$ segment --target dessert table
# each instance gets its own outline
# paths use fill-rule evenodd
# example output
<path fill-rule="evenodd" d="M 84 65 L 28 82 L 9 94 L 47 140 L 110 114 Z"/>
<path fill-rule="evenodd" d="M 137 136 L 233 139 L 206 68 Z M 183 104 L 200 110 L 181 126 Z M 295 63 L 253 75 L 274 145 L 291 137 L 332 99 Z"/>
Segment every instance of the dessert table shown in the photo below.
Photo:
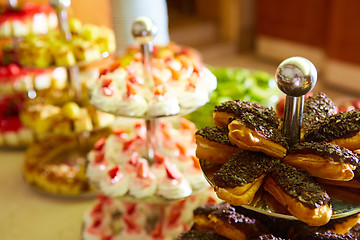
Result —
<path fill-rule="evenodd" d="M 24 151 L 16 151 L 0 150 L 0 239 L 5 240 L 26 240 L 30 239 L 45 240 L 51 239 L 56 240 L 64 239 L 69 240 L 77 240 L 81 238 L 81 232 L 82 218 L 84 213 L 94 202 L 94 198 L 77 199 L 71 198 L 63 198 L 47 195 L 36 191 L 29 186 L 22 178 L 21 171 L 24 155 Z"/>

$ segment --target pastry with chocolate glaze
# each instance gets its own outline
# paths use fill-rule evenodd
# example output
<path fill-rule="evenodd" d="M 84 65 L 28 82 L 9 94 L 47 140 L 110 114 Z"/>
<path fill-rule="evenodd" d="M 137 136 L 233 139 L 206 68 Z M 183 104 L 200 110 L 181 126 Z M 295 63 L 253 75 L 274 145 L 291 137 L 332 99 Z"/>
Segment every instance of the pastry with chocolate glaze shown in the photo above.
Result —
<path fill-rule="evenodd" d="M 336 107 L 333 101 L 329 98 L 323 93 L 317 93 L 319 94 L 315 95 L 309 97 L 305 99 L 304 104 L 303 116 L 302 129 L 302 133 L 303 133 L 319 120 L 336 113 Z"/>
<path fill-rule="evenodd" d="M 283 162 L 294 166 L 305 171 L 312 176 L 329 180 L 344 181 L 350 181 L 354 176 L 353 170 L 355 170 L 359 160 L 359 155 L 343 147 L 340 147 L 336 145 L 324 142 L 304 142 L 293 145 L 288 151 L 287 155 L 284 159 Z"/>
<path fill-rule="evenodd" d="M 330 222 L 323 226 L 323 227 L 335 233 L 340 234 L 344 234 L 349 232 L 358 222 L 360 218 L 360 213 L 358 213 L 345 217 L 336 219 L 332 219 Z"/>
<path fill-rule="evenodd" d="M 228 124 L 236 118 L 242 118 L 247 115 L 251 115 L 257 118 L 261 118 L 266 120 L 267 124 L 273 128 L 279 128 L 279 120 L 277 115 L 273 108 L 269 108 L 256 103 L 238 100 L 231 100 L 222 103 L 219 105 L 215 106 L 215 109 L 213 113 L 214 125 L 224 128 L 227 128 Z"/>
<path fill-rule="evenodd" d="M 277 237 L 271 234 L 266 234 L 264 235 L 260 235 L 255 238 L 250 239 L 252 240 L 286 240 L 283 238 Z"/>
<path fill-rule="evenodd" d="M 351 150 L 355 150 L 360 149 L 360 109 L 355 110 L 342 112 L 321 119 L 317 122 L 306 132 L 304 136 L 304 140 L 308 142 L 329 142 L 339 146 L 347 148 Z"/>
<path fill-rule="evenodd" d="M 287 164 L 282 163 L 273 169 L 266 179 L 264 185 L 264 189 L 274 196 L 277 201 L 287 208 L 288 211 L 295 217 L 311 226 L 320 226 L 328 223 L 332 215 L 332 209 L 330 203 L 330 197 L 320 185 L 310 176 L 305 172 L 299 170 L 295 167 Z"/>
<path fill-rule="evenodd" d="M 264 233 L 264 227 L 255 219 L 250 218 L 238 213 L 234 211 L 226 210 L 216 211 L 212 212 L 209 216 L 210 220 L 212 223 L 216 232 L 221 235 L 234 240 L 244 240 L 252 238 Z"/>
<path fill-rule="evenodd" d="M 212 212 L 217 211 L 229 210 L 230 211 L 235 211 L 235 210 L 230 204 L 226 203 L 222 204 L 209 204 L 203 205 L 197 208 L 193 211 L 193 218 L 194 222 L 193 229 L 198 230 L 213 230 L 213 226 L 210 221 L 209 216 Z"/>
<path fill-rule="evenodd" d="M 267 108 L 258 104 L 248 102 L 244 102 L 237 100 L 225 102 L 215 107 L 215 110 L 213 114 L 214 124 L 223 128 L 229 128 L 229 137 L 230 141 L 237 145 L 239 148 L 252 151 L 263 152 L 271 156 L 278 158 L 282 158 L 285 156 L 287 148 L 287 143 L 279 130 L 279 120 L 275 111 L 271 108 Z"/>
<path fill-rule="evenodd" d="M 359 239 L 360 233 L 360 225 L 357 223 L 354 227 L 347 232 L 343 234 L 339 234 L 325 228 L 321 227 L 320 228 L 303 225 L 297 227 L 295 231 L 289 235 L 289 239 L 294 240 L 302 240 L 306 239 L 317 240 L 352 240 Z"/>
<path fill-rule="evenodd" d="M 198 239 L 207 240 L 229 240 L 229 239 L 225 237 L 220 235 L 214 231 L 204 231 L 190 230 L 190 231 L 182 233 L 178 236 L 176 240 L 200 240 Z"/>
<path fill-rule="evenodd" d="M 255 194 L 261 186 L 267 173 L 279 163 L 279 160 L 258 152 L 247 151 L 243 151 L 233 155 L 228 162 L 225 163 L 214 175 L 215 191 L 218 197 L 236 206 L 248 204 L 254 199 Z"/>
<path fill-rule="evenodd" d="M 350 188 L 355 189 L 359 189 L 360 191 L 360 161 L 359 161 L 355 170 L 353 170 L 354 177 L 349 181 L 342 181 L 330 180 L 320 179 L 318 180 L 319 182 L 324 184 L 336 186 Z M 349 190 L 344 189 L 347 191 Z M 358 156 L 360 156 L 359 153 Z"/>
<path fill-rule="evenodd" d="M 229 140 L 227 128 L 221 128 L 217 126 L 212 127 L 206 127 L 197 131 L 195 135 L 196 142 L 197 146 L 196 151 L 196 156 L 200 159 L 212 162 L 221 164 L 226 162 L 232 155 L 242 150 Z"/>

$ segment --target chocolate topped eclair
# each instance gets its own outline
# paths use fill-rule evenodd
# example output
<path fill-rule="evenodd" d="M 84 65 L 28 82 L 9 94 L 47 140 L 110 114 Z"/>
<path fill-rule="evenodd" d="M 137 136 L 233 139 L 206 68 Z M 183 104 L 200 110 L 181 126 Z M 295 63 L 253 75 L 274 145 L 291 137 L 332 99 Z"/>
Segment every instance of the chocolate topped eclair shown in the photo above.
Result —
<path fill-rule="evenodd" d="M 233 188 L 241 186 L 252 183 L 258 179 L 261 175 L 266 174 L 278 164 L 279 164 L 279 160 L 271 157 L 265 154 L 258 152 L 247 151 L 243 151 L 233 155 L 227 163 L 223 164 L 221 168 L 214 174 L 214 181 L 216 186 L 224 188 Z"/>
<path fill-rule="evenodd" d="M 235 211 L 235 208 L 233 207 L 228 203 L 224 203 L 222 204 L 207 204 L 197 207 L 193 212 L 194 216 L 199 216 L 199 215 L 203 216 L 207 216 L 211 213 L 215 211 L 219 211 L 226 210 Z"/>
<path fill-rule="evenodd" d="M 227 129 L 227 126 L 233 119 L 238 118 L 249 118 L 262 118 L 263 120 L 264 127 L 279 128 L 279 120 L 277 115 L 274 109 L 263 106 L 259 104 L 245 101 L 234 100 L 224 102 L 219 105 L 215 106 L 215 109 L 213 113 L 214 123 L 216 125 Z"/>
<path fill-rule="evenodd" d="M 190 231 L 182 233 L 175 239 L 178 240 L 200 240 L 198 239 L 207 240 L 229 240 L 229 239 L 225 237 L 220 235 L 214 231 L 204 231 L 190 230 Z"/>
<path fill-rule="evenodd" d="M 337 145 L 347 148 L 351 150 L 355 150 L 360 149 L 360 109 L 355 110 L 342 112 L 321 119 L 311 127 L 307 131 L 304 136 L 305 141 L 309 142 L 313 141 L 314 142 L 330 142 Z"/>
<path fill-rule="evenodd" d="M 228 129 L 218 127 L 217 125 L 212 127 L 206 127 L 198 130 L 195 135 L 196 144 L 197 144 L 196 152 L 196 156 L 200 159 L 209 161 L 217 163 L 224 163 L 235 153 L 241 151 L 236 145 L 229 140 Z"/>
<path fill-rule="evenodd" d="M 284 238 L 273 236 L 275 235 L 269 234 L 263 234 L 265 235 L 260 235 L 254 238 L 251 238 L 251 240 L 285 240 Z"/>
<path fill-rule="evenodd" d="M 193 229 L 200 230 L 211 230 L 213 229 L 213 225 L 210 221 L 209 216 L 212 212 L 217 211 L 227 210 L 231 211 L 235 211 L 234 207 L 227 203 L 222 203 L 224 204 L 207 204 L 197 207 L 193 212 L 193 218 L 194 222 Z"/>
<path fill-rule="evenodd" d="M 277 167 L 272 170 L 265 181 L 264 188 L 267 191 L 281 204 L 286 207 L 291 214 L 300 220 L 312 226 L 320 226 L 325 224 L 331 219 L 332 211 L 330 204 L 330 197 L 320 185 L 310 176 L 305 172 L 301 171 L 295 167 L 287 164 L 282 163 L 277 165 Z"/>
<path fill-rule="evenodd" d="M 231 239 L 235 239 L 244 240 L 257 236 L 265 232 L 265 227 L 260 224 L 256 219 L 250 218 L 242 214 L 238 213 L 234 211 L 226 210 L 216 211 L 212 212 L 209 216 L 211 222 L 213 223 L 215 231 L 221 235 L 225 236 Z"/>
<path fill-rule="evenodd" d="M 330 230 L 326 230 L 325 228 L 319 228 L 308 226 L 304 226 L 300 227 L 294 232 L 289 236 L 289 239 L 296 240 L 302 240 L 306 239 L 317 240 L 352 240 L 359 239 L 360 233 L 360 224 L 357 224 L 347 232 L 343 234 L 339 234 L 334 232 Z"/>
<path fill-rule="evenodd" d="M 239 148 L 253 151 L 262 152 L 267 154 L 276 158 L 282 158 L 285 156 L 288 145 L 279 128 L 278 122 L 278 118 L 275 112 L 271 109 L 267 109 L 267 110 L 255 112 L 255 115 L 253 111 L 249 111 L 238 116 L 228 124 L 229 134 L 229 139 L 239 147 Z"/>
<path fill-rule="evenodd" d="M 279 164 L 279 160 L 262 153 L 249 151 L 245 151 L 234 154 L 229 161 L 222 165 L 220 169 L 214 174 L 215 191 L 218 197 L 236 206 L 247 204 L 253 200 L 255 194 L 262 184 L 266 175 L 275 165 Z"/>
<path fill-rule="evenodd" d="M 302 127 L 303 129 L 307 129 L 320 120 L 328 116 L 332 115 L 336 113 L 336 107 L 333 101 L 329 98 L 323 93 L 319 93 L 317 94 L 305 99 L 304 103 L 303 118 Z"/>
<path fill-rule="evenodd" d="M 283 162 L 294 166 L 305 171 L 311 175 L 317 177 L 330 180 L 347 181 L 351 180 L 354 176 L 353 170 L 355 169 L 359 161 L 359 155 L 356 153 L 346 148 L 329 143 L 323 142 L 304 142 L 293 145 L 288 151 L 287 155 L 284 159 Z"/>

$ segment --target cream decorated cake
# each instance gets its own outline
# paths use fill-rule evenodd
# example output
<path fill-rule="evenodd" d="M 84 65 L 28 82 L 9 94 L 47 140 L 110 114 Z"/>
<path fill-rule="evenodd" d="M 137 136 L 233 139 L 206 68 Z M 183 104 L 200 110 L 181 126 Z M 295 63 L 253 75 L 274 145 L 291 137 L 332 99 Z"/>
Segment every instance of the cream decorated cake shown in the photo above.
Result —
<path fill-rule="evenodd" d="M 109 239 L 114 240 L 119 239 L 167 240 L 175 239 L 180 233 L 189 230 L 192 224 L 193 210 L 202 204 L 211 203 L 219 203 L 219 201 L 210 189 L 206 189 L 200 193 L 185 199 L 165 204 L 159 203 L 131 203 L 108 197 L 104 195 L 99 195 L 93 207 L 86 212 L 84 216 L 82 239 L 87 240 L 98 240 Z"/>
<path fill-rule="evenodd" d="M 130 196 L 135 199 L 143 199 L 155 196 L 166 199 L 178 199 L 190 196 L 193 192 L 206 188 L 208 184 L 204 177 L 200 168 L 198 160 L 195 156 L 195 151 L 196 145 L 194 140 L 195 126 L 187 120 L 181 118 L 177 125 L 169 120 L 163 120 L 159 122 L 159 127 L 157 135 L 158 143 L 163 142 L 162 146 L 157 147 L 153 162 L 149 163 L 146 159 L 146 130 L 144 121 L 140 120 L 122 123 L 120 128 L 115 127 L 114 133 L 107 138 L 103 138 L 98 141 L 88 156 L 87 175 L 91 183 L 106 195 L 114 197 Z"/>
<path fill-rule="evenodd" d="M 116 63 L 103 70 L 98 81 L 96 81 L 91 89 L 91 103 L 98 108 L 111 113 L 122 116 L 145 117 L 154 117 L 174 115 L 194 109 L 203 105 L 209 100 L 209 94 L 215 89 L 217 84 L 215 76 L 204 66 L 196 52 L 186 47 L 171 43 L 166 46 L 155 46 L 153 51 L 151 75 L 150 79 L 144 76 L 144 67 L 142 61 L 142 56 L 138 48 L 134 47 L 128 49 L 125 55 L 119 58 Z"/>
<path fill-rule="evenodd" d="M 94 189 L 90 185 L 85 173 L 86 159 L 86 155 L 90 150 L 96 141 L 101 137 L 106 136 L 110 133 L 110 129 L 105 128 L 100 130 L 89 132 L 86 136 L 74 135 L 76 134 L 65 136 L 51 136 L 43 137 L 40 141 L 36 141 L 27 148 L 24 159 L 23 168 L 23 175 L 26 181 L 31 185 L 48 193 L 67 196 L 94 193 Z"/>
<path fill-rule="evenodd" d="M 11 8 L 7 6 L 1 6 L 0 23 L 0 37 L 20 37 L 25 36 L 32 33 L 35 34 L 42 34 L 46 33 L 51 29 L 57 28 L 58 22 L 57 17 L 55 12 L 49 4 L 39 4 L 27 2 L 28 3 L 19 4 L 18 8 Z"/>
<path fill-rule="evenodd" d="M 57 89 L 64 89 L 67 85 L 67 73 L 65 68 L 60 67 L 56 68 L 44 69 L 33 69 L 19 66 L 19 65 L 12 63 L 12 64 L 0 66 L 0 91 L 4 93 L 22 92 L 26 92 L 30 90 L 42 90 L 47 89 L 51 87 Z"/>
<path fill-rule="evenodd" d="M 23 103 L 25 97 L 21 94 L 12 94 L 10 95 L 6 95 L 0 96 L 0 146 L 9 147 L 22 147 L 28 145 L 33 142 L 35 136 L 33 131 L 23 126 L 23 125 L 19 118 L 19 111 Z"/>

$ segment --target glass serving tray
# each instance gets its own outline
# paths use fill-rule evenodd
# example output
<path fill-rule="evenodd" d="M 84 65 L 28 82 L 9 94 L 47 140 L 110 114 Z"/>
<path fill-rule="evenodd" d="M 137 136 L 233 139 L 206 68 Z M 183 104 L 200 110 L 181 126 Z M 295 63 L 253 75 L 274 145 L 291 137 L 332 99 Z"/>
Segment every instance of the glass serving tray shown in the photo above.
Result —
<path fill-rule="evenodd" d="M 325 189 L 331 197 L 331 203 L 333 211 L 332 219 L 343 218 L 360 212 L 360 190 L 356 190 L 348 188 L 331 186 L 325 186 L 323 185 Z M 242 207 L 267 215 L 275 217 L 282 218 L 290 220 L 298 220 L 293 216 L 282 206 L 278 203 L 276 201 L 271 195 L 260 189 L 256 194 L 253 201 L 247 205 L 242 205 Z M 200 165 L 206 179 L 212 187 L 216 186 L 213 180 L 214 173 L 219 170 L 222 165 L 203 160 L 200 160 Z"/>

